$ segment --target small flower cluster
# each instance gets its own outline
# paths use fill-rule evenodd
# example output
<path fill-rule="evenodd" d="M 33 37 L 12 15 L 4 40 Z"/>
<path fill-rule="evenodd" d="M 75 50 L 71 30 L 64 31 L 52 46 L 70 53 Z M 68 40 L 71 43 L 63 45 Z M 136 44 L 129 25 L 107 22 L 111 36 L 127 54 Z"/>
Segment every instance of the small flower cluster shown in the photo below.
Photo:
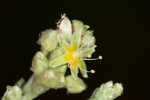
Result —
<path fill-rule="evenodd" d="M 108 81 L 110 82 L 107 82 L 101 85 L 99 88 L 95 89 L 94 93 L 93 94 L 89 100 L 114 100 L 115 99 L 122 94 L 123 90 L 123 87 L 121 83 L 113 83 L 112 81 Z"/>
<path fill-rule="evenodd" d="M 33 74 L 28 81 L 27 81 L 25 85 L 23 80 L 18 81 L 15 86 L 8 86 L 6 91 L 2 99 L 3 100 L 32 100 L 47 91 L 51 88 L 55 89 L 62 88 L 66 88 L 69 94 L 70 93 L 80 93 L 86 89 L 86 85 L 81 78 L 78 77 L 78 73 L 80 69 L 81 74 L 84 78 L 88 78 L 88 72 L 95 73 L 96 72 L 92 69 L 88 71 L 85 62 L 85 60 L 95 60 L 99 59 L 102 60 L 102 56 L 97 57 L 99 58 L 92 59 L 91 57 L 94 52 L 96 47 L 95 42 L 96 41 L 92 30 L 89 30 L 89 26 L 88 25 L 84 25 L 83 22 L 82 22 L 78 20 L 74 20 L 70 21 L 64 14 L 61 19 L 58 21 L 57 25 L 57 29 L 50 29 L 43 31 L 37 43 L 41 46 L 41 50 L 37 52 L 33 58 L 31 70 L 33 71 Z M 100 89 L 96 89 L 90 100 L 112 100 L 116 98 L 116 97 L 120 95 L 123 89 L 121 84 L 115 84 L 114 87 L 112 82 L 108 82 L 108 83 L 102 85 Z M 71 73 L 72 74 L 66 75 L 67 68 L 69 68 Z"/>
<path fill-rule="evenodd" d="M 45 54 L 49 55 L 49 60 L 48 67 L 50 68 L 54 68 L 61 67 L 65 65 L 67 65 L 68 68 L 70 68 L 73 78 L 76 79 L 78 76 L 79 68 L 81 73 L 84 78 L 88 78 L 86 65 L 84 61 L 85 60 L 87 60 L 87 56 L 89 58 L 95 51 L 95 46 L 96 48 L 95 42 L 95 38 L 93 35 L 93 31 L 89 30 L 88 31 L 89 27 L 88 25 L 84 25 L 82 21 L 76 20 L 70 21 L 64 14 L 61 19 L 58 21 L 57 25 L 58 29 L 54 30 L 50 29 L 43 32 L 38 42 L 41 45 L 43 53 L 47 53 Z M 91 74 L 93 72 L 94 74 L 94 70 L 91 70 Z"/>
<path fill-rule="evenodd" d="M 84 78 L 88 78 L 88 76 L 87 71 L 92 73 L 96 72 L 94 70 L 88 71 L 87 70 L 84 60 L 96 60 L 94 59 L 89 58 L 95 51 L 95 46 L 96 48 L 95 42 L 95 38 L 93 35 L 93 31 L 89 30 L 88 31 L 89 27 L 88 25 L 84 25 L 83 22 L 82 22 L 78 20 L 74 20 L 70 21 L 69 18 L 64 15 L 63 15 L 61 19 L 58 21 L 57 25 L 57 29 L 50 29 L 43 31 L 38 41 L 38 43 L 41 47 L 41 51 L 38 51 L 35 55 L 32 62 L 32 67 L 31 69 L 34 73 L 34 81 L 43 85 L 49 88 L 59 88 L 66 87 L 69 93 L 79 93 L 86 89 L 86 86 L 84 82 L 78 76 L 79 68 L 81 73 Z M 68 68 L 69 68 L 71 72 L 71 74 L 66 76 L 67 67 Z M 102 57 L 100 57 L 96 59 L 100 59 Z"/>

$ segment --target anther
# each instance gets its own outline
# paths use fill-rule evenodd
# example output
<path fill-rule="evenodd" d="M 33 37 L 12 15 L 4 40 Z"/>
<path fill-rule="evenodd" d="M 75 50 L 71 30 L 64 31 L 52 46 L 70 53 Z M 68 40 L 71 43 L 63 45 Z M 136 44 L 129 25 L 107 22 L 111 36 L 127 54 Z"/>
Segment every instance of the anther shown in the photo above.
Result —
<path fill-rule="evenodd" d="M 93 37 L 90 39 L 94 40 L 96 38 Z"/>
<path fill-rule="evenodd" d="M 96 71 L 92 69 L 92 70 L 89 71 L 94 74 L 95 72 Z"/>
<path fill-rule="evenodd" d="M 95 72 L 96 71 L 92 69 L 89 71 L 87 71 L 81 68 L 80 70 L 90 73 L 94 74 Z"/>
<path fill-rule="evenodd" d="M 94 45 L 93 48 L 96 48 L 97 46 L 98 45 Z"/>
<path fill-rule="evenodd" d="M 104 58 L 101 56 L 98 57 L 100 61 L 101 60 Z"/>
<path fill-rule="evenodd" d="M 61 17 L 60 21 L 59 19 L 58 22 L 56 24 L 59 29 L 59 27 L 60 23 L 61 25 L 62 19 L 63 21 L 66 17 L 66 14 L 64 13 Z"/>
<path fill-rule="evenodd" d="M 91 55 L 88 55 L 88 58 L 82 60 L 102 60 L 103 58 L 104 57 L 100 56 L 97 58 L 91 58 Z"/>
<path fill-rule="evenodd" d="M 92 56 L 93 55 L 88 55 L 88 58 L 91 58 Z"/>

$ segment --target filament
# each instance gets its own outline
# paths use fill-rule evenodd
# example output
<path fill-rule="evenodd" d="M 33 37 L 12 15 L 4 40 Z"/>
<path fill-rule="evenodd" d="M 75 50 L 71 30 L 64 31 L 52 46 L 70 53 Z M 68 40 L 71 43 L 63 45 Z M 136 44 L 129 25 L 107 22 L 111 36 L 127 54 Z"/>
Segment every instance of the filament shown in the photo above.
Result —
<path fill-rule="evenodd" d="M 89 71 L 85 70 L 81 68 L 80 69 L 80 70 L 90 73 L 94 74 L 95 72 L 96 71 L 92 69 Z"/>
<path fill-rule="evenodd" d="M 90 58 L 91 56 L 90 57 L 88 56 L 89 57 L 83 60 L 102 60 L 103 58 L 104 57 L 100 56 L 97 58 Z"/>

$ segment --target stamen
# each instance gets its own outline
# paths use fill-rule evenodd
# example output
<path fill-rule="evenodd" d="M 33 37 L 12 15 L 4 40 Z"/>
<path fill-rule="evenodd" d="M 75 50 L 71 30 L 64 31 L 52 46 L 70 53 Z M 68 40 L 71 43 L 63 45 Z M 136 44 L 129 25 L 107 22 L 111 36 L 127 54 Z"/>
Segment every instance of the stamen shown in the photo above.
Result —
<path fill-rule="evenodd" d="M 104 58 L 101 56 L 99 56 L 99 59 L 102 60 Z"/>
<path fill-rule="evenodd" d="M 89 71 L 87 71 L 81 68 L 80 69 L 80 70 L 90 73 L 94 74 L 95 72 L 96 71 L 92 69 Z"/>
<path fill-rule="evenodd" d="M 87 59 L 82 59 L 85 60 L 102 60 L 103 58 L 104 57 L 100 56 L 97 58 L 92 58 L 88 57 L 90 56 L 89 54 Z"/>
<path fill-rule="evenodd" d="M 97 46 L 98 45 L 94 45 L 93 48 L 96 48 Z"/>
<path fill-rule="evenodd" d="M 89 71 L 94 74 L 95 72 L 96 71 L 92 69 L 92 70 Z"/>
<path fill-rule="evenodd" d="M 88 59 L 82 59 L 85 60 L 99 60 L 99 58 L 88 58 L 90 59 L 86 58 Z"/>
<path fill-rule="evenodd" d="M 86 71 L 93 74 L 95 73 L 95 70 L 91 69 L 90 71 Z"/>
<path fill-rule="evenodd" d="M 94 36 L 90 39 L 94 40 L 96 38 Z"/>
<path fill-rule="evenodd" d="M 92 56 L 93 55 L 88 55 L 88 58 L 91 58 Z"/>

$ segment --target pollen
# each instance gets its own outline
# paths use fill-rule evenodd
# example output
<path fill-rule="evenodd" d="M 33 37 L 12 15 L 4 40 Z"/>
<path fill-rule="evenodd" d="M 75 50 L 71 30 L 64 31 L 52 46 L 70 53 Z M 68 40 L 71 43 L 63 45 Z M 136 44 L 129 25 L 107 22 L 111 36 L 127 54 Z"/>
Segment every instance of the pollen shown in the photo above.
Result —
<path fill-rule="evenodd" d="M 76 67 L 77 66 L 79 61 L 80 61 L 80 58 L 78 52 L 71 47 L 70 46 L 66 46 L 65 49 L 66 53 L 64 58 L 66 62 L 67 61 L 70 65 L 71 63 L 72 67 Z"/>

